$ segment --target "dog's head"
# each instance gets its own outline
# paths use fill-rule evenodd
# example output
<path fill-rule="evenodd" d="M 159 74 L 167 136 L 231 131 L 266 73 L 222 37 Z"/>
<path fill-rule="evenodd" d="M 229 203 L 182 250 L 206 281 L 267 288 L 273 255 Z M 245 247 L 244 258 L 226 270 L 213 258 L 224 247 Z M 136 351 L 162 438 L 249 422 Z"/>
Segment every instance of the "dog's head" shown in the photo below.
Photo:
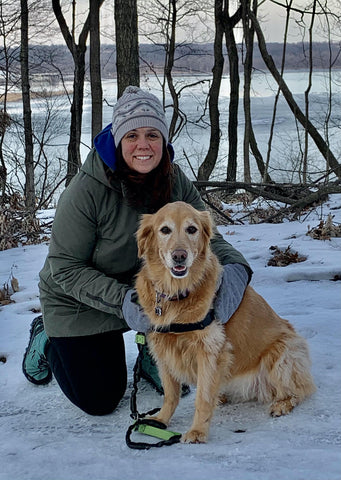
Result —
<path fill-rule="evenodd" d="M 185 278 L 194 264 L 205 260 L 209 251 L 209 243 L 213 233 L 212 226 L 212 221 L 209 212 L 196 210 L 190 205 L 186 203 L 178 201 L 166 205 L 153 215 L 148 214 L 143 216 L 140 226 L 137 232 L 138 253 L 149 265 L 162 265 L 170 274 L 174 278 L 178 279 Z"/>

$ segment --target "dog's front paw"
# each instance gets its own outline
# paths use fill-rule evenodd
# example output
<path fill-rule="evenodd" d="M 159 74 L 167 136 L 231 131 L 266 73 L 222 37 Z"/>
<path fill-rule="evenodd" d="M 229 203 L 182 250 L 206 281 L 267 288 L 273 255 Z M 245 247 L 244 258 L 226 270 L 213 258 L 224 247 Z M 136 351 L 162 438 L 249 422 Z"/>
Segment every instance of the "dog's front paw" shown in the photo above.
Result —
<path fill-rule="evenodd" d="M 290 413 L 297 404 L 298 403 L 296 397 L 292 396 L 282 400 L 275 401 L 271 404 L 270 409 L 270 415 L 274 417 L 278 417 Z"/>
<path fill-rule="evenodd" d="M 166 420 L 158 416 L 149 416 L 145 418 L 148 420 L 151 420 L 162 424 L 166 426 L 164 427 L 168 427 L 168 422 L 164 421 Z"/>
<path fill-rule="evenodd" d="M 181 436 L 181 443 L 206 443 L 207 439 L 207 434 L 201 431 L 197 430 L 190 430 Z"/>

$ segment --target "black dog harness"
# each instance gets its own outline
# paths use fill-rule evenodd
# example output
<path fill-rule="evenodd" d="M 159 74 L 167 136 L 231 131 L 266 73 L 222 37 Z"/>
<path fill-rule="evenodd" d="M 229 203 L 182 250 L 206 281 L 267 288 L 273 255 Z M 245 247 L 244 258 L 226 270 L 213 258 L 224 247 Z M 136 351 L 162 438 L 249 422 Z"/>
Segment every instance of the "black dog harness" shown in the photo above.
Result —
<path fill-rule="evenodd" d="M 152 326 L 152 332 L 161 333 L 183 333 L 198 330 L 202 330 L 209 325 L 215 320 L 214 311 L 212 308 L 207 314 L 203 320 L 195 323 L 181 324 L 183 323 L 173 323 L 168 325 L 162 326 Z"/>

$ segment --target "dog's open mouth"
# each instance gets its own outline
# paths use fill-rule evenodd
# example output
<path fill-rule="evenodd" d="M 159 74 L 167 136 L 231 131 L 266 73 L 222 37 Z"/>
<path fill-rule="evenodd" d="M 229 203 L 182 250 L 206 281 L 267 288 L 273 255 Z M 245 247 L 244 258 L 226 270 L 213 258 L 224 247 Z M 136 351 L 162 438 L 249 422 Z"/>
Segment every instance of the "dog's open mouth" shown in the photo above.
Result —
<path fill-rule="evenodd" d="M 182 265 L 177 265 L 171 268 L 171 274 L 175 277 L 182 277 L 186 276 L 188 272 L 188 268 L 186 266 Z"/>

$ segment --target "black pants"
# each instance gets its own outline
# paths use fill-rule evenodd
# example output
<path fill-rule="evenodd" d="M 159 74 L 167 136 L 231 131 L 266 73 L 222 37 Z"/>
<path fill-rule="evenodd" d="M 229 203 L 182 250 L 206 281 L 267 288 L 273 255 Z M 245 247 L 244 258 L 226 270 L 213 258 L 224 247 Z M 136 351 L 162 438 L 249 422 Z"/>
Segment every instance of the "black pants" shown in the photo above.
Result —
<path fill-rule="evenodd" d="M 123 335 L 121 331 L 113 331 L 101 334 L 81 337 L 74 337 L 50 338 L 50 343 L 46 353 L 49 364 L 60 387 L 69 400 L 82 410 L 91 415 L 102 415 L 109 414 L 115 409 L 125 392 L 127 384 L 127 373 Z"/>

